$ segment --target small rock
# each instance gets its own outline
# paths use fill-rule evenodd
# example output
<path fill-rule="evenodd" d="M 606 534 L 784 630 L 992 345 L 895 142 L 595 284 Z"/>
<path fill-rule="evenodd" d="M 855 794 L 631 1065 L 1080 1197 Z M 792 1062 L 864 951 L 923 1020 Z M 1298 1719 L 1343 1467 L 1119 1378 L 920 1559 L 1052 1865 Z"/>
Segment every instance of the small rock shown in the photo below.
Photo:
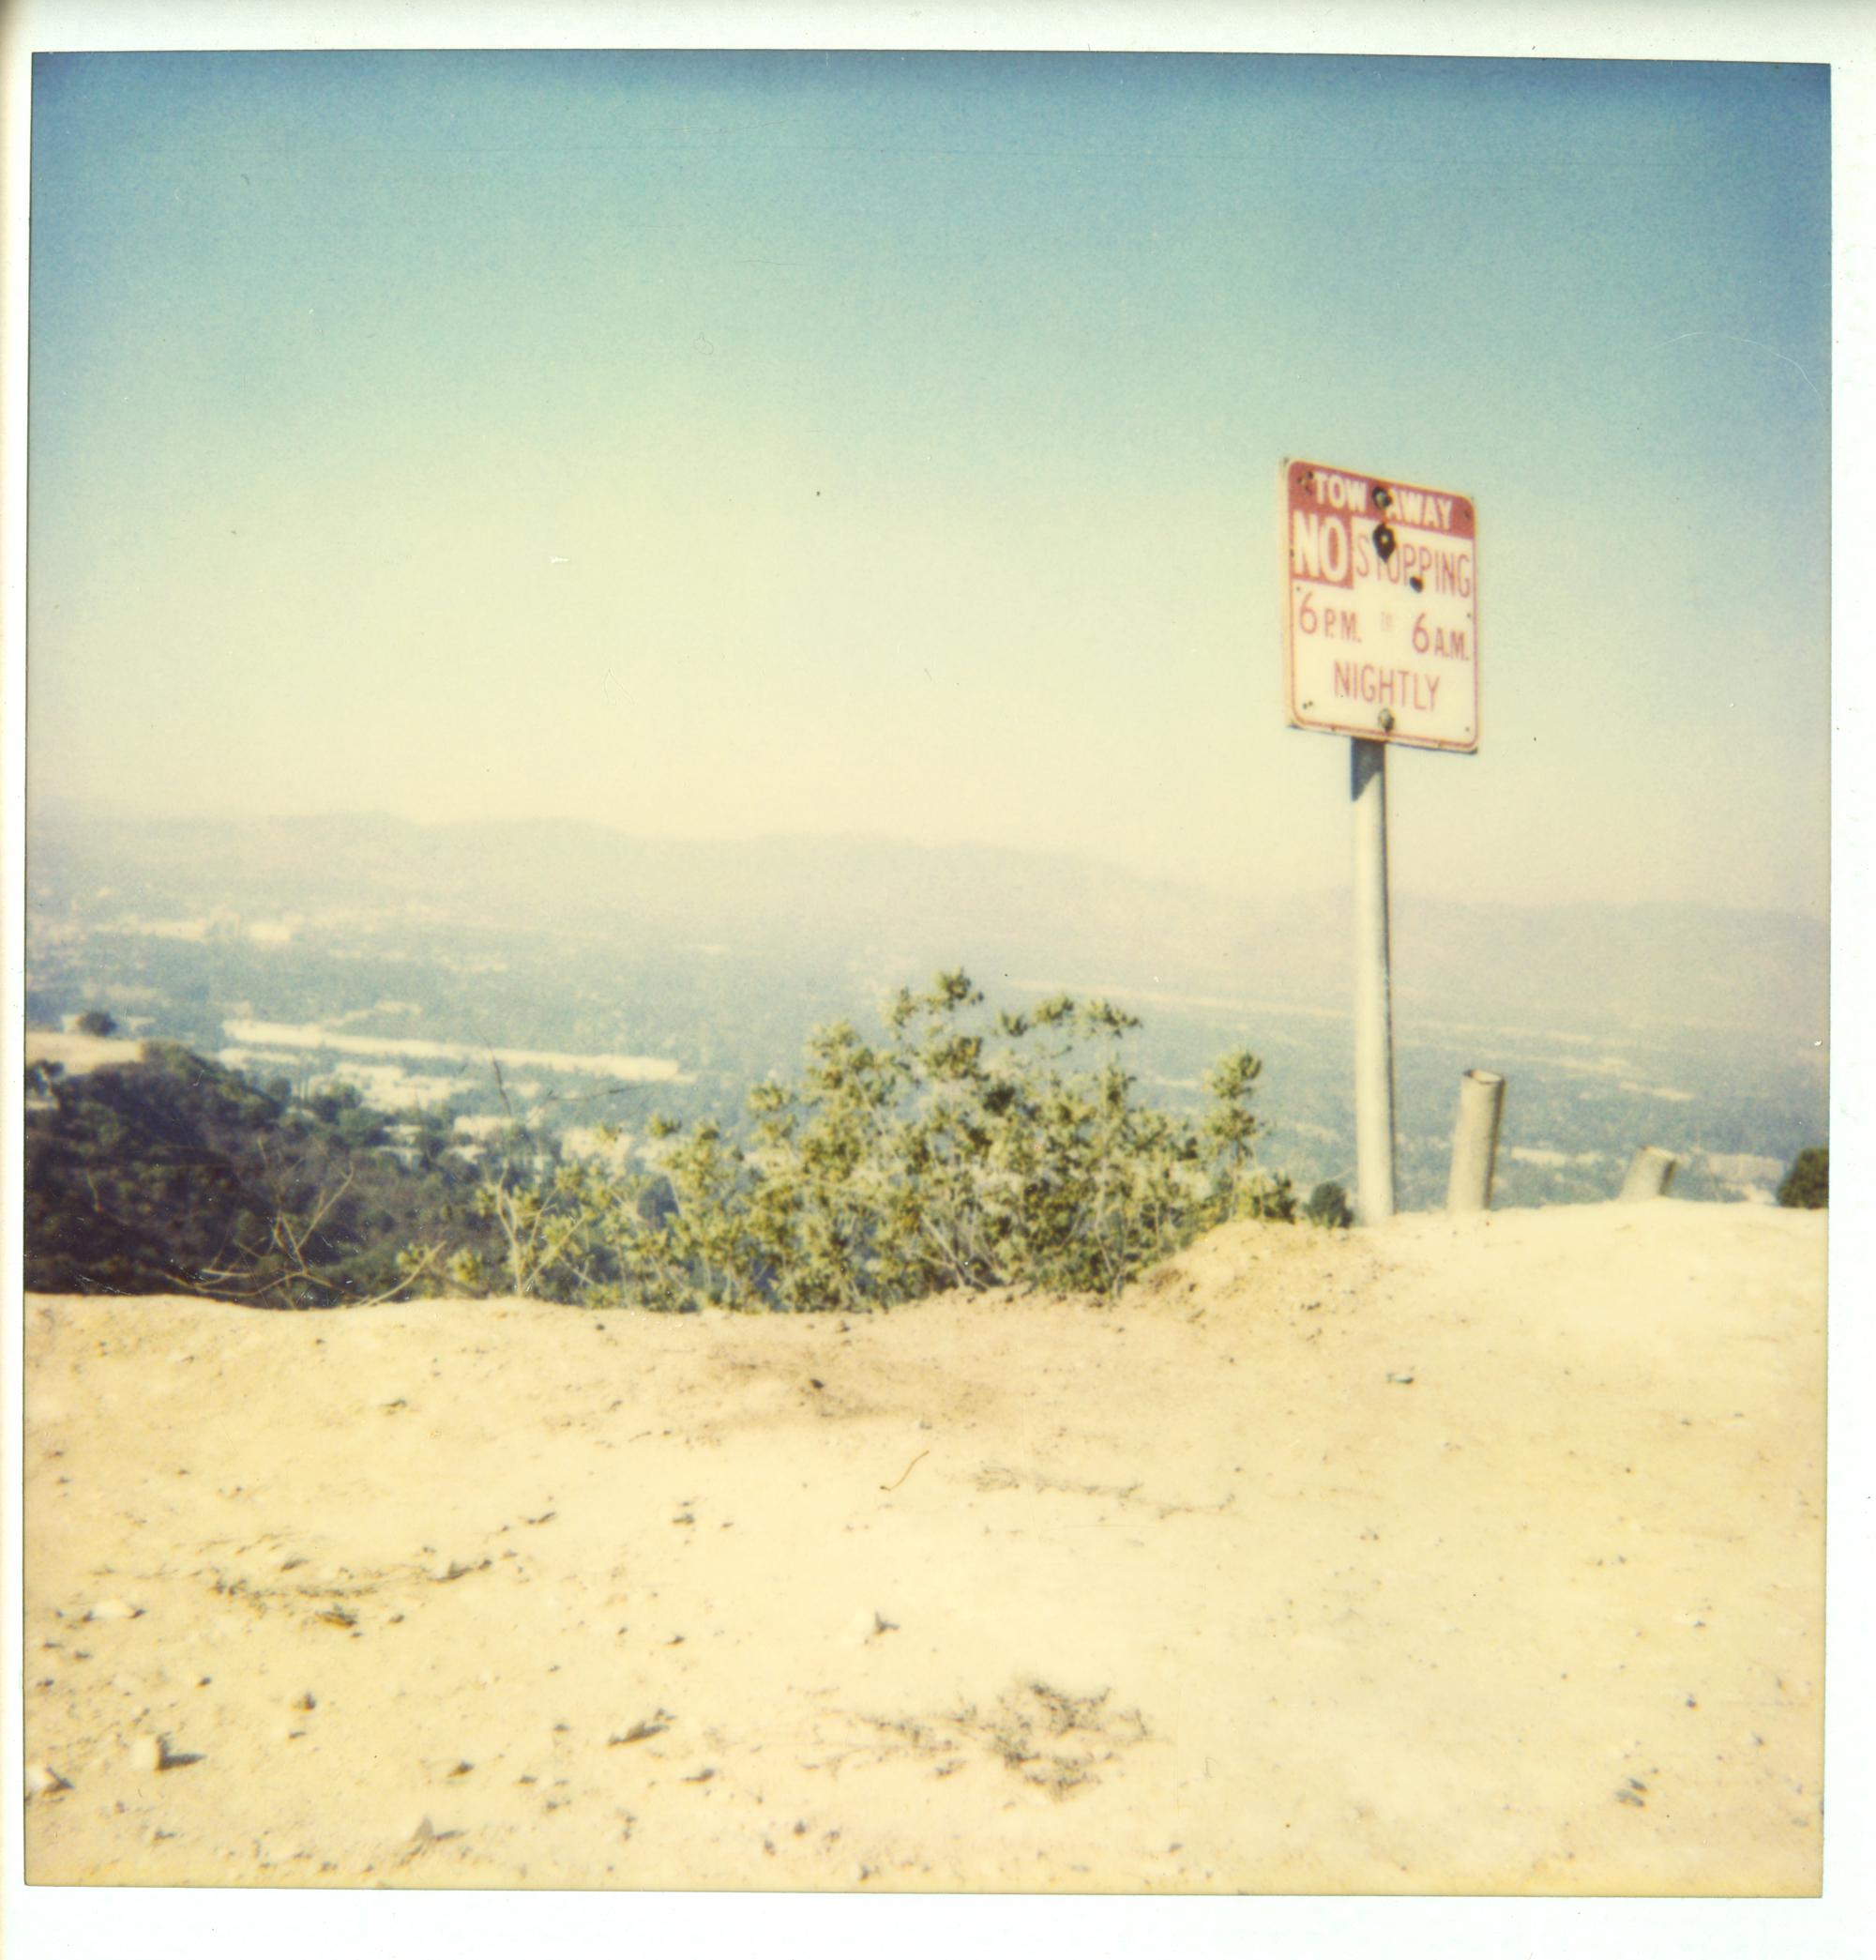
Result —
<path fill-rule="evenodd" d="M 72 1787 L 71 1784 L 43 1761 L 26 1765 L 24 1783 L 26 1800 L 31 1800 L 55 1790 L 66 1790 Z"/>
<path fill-rule="evenodd" d="M 143 1616 L 145 1609 L 118 1599 L 113 1598 L 95 1603 L 83 1617 L 88 1621 L 128 1621 Z"/>
<path fill-rule="evenodd" d="M 130 1746 L 129 1757 L 132 1768 L 144 1772 L 168 1770 L 202 1761 L 200 1754 L 180 1752 L 172 1748 L 169 1738 L 162 1735 L 144 1735 L 135 1739 Z"/>
<path fill-rule="evenodd" d="M 608 1747 L 635 1743 L 666 1732 L 674 1716 L 660 1707 L 650 1716 L 637 1721 L 622 1735 L 609 1736 Z"/>

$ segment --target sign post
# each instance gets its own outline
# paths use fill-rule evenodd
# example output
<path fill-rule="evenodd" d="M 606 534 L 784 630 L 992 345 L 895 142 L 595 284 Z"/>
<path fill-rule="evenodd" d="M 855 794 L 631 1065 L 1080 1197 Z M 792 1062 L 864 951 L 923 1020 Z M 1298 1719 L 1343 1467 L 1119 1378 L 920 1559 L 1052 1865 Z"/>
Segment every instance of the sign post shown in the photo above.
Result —
<path fill-rule="evenodd" d="M 1475 753 L 1478 745 L 1477 540 L 1475 505 L 1469 497 L 1294 459 L 1283 465 L 1286 706 L 1292 726 L 1350 737 L 1355 914 L 1355 1041 L 1356 1213 L 1363 1224 L 1378 1223 L 1394 1213 L 1394 1117 L 1385 759 L 1389 743 Z"/>
<path fill-rule="evenodd" d="M 1355 961 L 1354 1026 L 1357 1216 L 1362 1224 L 1375 1224 L 1394 1215 L 1395 1133 L 1391 1007 L 1390 928 L 1387 871 L 1385 742 L 1357 737 L 1351 740 L 1351 798 L 1354 819 L 1354 922 Z"/>

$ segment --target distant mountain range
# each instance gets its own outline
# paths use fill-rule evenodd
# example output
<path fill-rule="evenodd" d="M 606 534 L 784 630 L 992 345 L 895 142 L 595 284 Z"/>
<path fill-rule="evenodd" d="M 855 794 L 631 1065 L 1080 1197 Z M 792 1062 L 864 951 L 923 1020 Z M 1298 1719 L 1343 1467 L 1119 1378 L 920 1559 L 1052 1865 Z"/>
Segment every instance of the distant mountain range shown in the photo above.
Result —
<path fill-rule="evenodd" d="M 708 944 L 886 974 L 962 963 L 983 982 L 1023 981 L 1345 1010 L 1351 995 L 1352 911 L 1346 892 L 1245 903 L 1202 887 L 1151 880 L 1091 860 L 981 846 L 930 847 L 865 839 L 771 836 L 745 843 L 655 841 L 562 821 L 423 825 L 385 816 L 149 821 L 65 808 L 36 813 L 28 852 L 29 933 L 55 922 L 232 915 L 247 925 L 284 919 L 433 923 L 675 948 Z M 1829 930 L 1804 916 L 1665 904 L 1530 906 L 1464 904 L 1398 891 L 1394 900 L 1394 980 L 1398 1010 L 1430 1019 L 1571 1027 L 1643 1023 L 1742 1026 L 1814 1043 L 1827 1041 Z"/>

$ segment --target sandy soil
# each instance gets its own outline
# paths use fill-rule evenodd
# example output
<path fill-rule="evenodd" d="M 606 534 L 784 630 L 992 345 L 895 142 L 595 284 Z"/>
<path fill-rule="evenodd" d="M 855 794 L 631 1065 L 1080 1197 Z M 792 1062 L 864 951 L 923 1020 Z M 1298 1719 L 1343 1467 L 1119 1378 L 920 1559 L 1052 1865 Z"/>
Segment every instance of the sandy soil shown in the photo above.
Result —
<path fill-rule="evenodd" d="M 483 1301 L 291 1316 L 178 1299 L 26 1301 L 26 1857 L 34 1881 L 315 1885 L 1790 1894 L 1816 1892 L 1821 1875 L 1824 1254 L 1822 1215 L 1661 1203 L 1403 1221 L 1374 1234 L 1240 1226 L 1217 1235 L 1111 1306 L 1029 1298 L 951 1299 L 865 1318 L 665 1317 Z"/>

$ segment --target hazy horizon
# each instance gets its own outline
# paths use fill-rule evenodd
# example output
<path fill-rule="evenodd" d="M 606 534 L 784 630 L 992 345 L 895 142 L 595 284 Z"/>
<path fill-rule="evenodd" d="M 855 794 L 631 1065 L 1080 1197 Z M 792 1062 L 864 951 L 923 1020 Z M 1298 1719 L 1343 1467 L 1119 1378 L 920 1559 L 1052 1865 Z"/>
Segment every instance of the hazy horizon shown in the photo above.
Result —
<path fill-rule="evenodd" d="M 1347 884 L 1346 745 L 1286 729 L 1281 704 L 1277 469 L 1293 453 L 1462 492 L 1478 505 L 1482 738 L 1477 757 L 1395 752 L 1392 869 L 1398 889 L 1484 902 L 1683 902 L 1826 916 L 1829 855 L 1830 97 L 1823 67 L 1357 57 L 350 53 L 38 56 L 34 83 L 29 613 L 31 801 L 112 799 L 148 813 L 227 818 L 356 811 L 428 819 L 577 819 L 639 837 L 855 836 L 1074 855 L 1161 879 L 1278 894 Z"/>
<path fill-rule="evenodd" d="M 79 800 L 56 797 L 34 798 L 34 828 L 42 843 L 64 828 L 92 825 L 167 825 L 234 829 L 255 825 L 409 826 L 420 832 L 446 834 L 477 829 L 553 829 L 615 843 L 699 851 L 797 847 L 804 854 L 857 850 L 890 855 L 1006 857 L 1036 865 L 1052 863 L 1162 890 L 1274 909 L 1313 902 L 1341 904 L 1351 901 L 1352 881 L 1348 866 L 1332 867 L 1322 884 L 1309 887 L 1259 885 L 1252 874 L 1207 878 L 1181 872 L 1141 870 L 1086 849 L 1033 847 L 1005 840 L 961 838 L 936 843 L 882 831 L 808 831 L 777 828 L 726 836 L 634 830 L 600 818 L 577 816 L 423 815 L 368 806 L 237 815 L 207 810 L 156 812 L 107 798 Z M 1498 898 L 1440 892 L 1407 875 L 1389 879 L 1394 904 L 1436 904 L 1511 911 L 1681 909 L 1779 918 L 1828 930 L 1828 911 L 1806 911 L 1791 904 L 1762 904 L 1714 898 L 1553 896 L 1541 893 Z M 33 850 L 29 841 L 26 864 L 30 874 Z"/>

